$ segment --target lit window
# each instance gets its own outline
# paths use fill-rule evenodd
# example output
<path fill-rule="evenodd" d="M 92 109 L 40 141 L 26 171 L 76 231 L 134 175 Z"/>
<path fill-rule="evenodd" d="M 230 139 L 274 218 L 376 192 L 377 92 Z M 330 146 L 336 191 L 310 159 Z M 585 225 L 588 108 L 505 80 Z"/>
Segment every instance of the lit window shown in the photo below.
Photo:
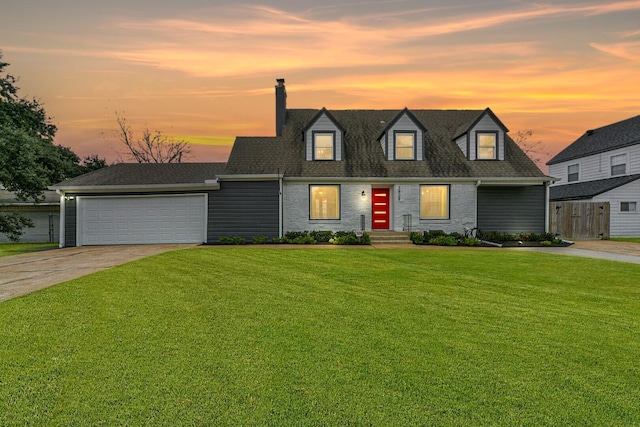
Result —
<path fill-rule="evenodd" d="M 636 212 L 637 210 L 637 203 L 635 202 L 621 202 L 620 205 L 620 211 L 623 212 Z"/>
<path fill-rule="evenodd" d="M 415 157 L 415 133 L 395 133 L 396 149 L 396 159 L 403 160 L 413 160 Z"/>
<path fill-rule="evenodd" d="M 423 219 L 449 219 L 449 185 L 422 185 L 421 188 L 420 211 L 420 217 Z"/>
<path fill-rule="evenodd" d="M 569 165 L 567 170 L 568 182 L 574 182 L 579 180 L 579 167 L 578 163 L 573 165 Z"/>
<path fill-rule="evenodd" d="M 317 160 L 334 160 L 334 134 L 330 133 L 317 133 L 313 135 L 314 139 L 314 158 Z"/>
<path fill-rule="evenodd" d="M 477 142 L 478 150 L 477 159 L 496 159 L 497 134 L 493 133 L 477 133 Z"/>
<path fill-rule="evenodd" d="M 611 157 L 611 175 L 624 175 L 626 172 L 626 154 L 622 154 L 620 155 L 616 155 Z"/>
<path fill-rule="evenodd" d="M 310 186 L 310 219 L 339 219 L 340 215 L 340 185 L 327 185 L 325 186 Z"/>

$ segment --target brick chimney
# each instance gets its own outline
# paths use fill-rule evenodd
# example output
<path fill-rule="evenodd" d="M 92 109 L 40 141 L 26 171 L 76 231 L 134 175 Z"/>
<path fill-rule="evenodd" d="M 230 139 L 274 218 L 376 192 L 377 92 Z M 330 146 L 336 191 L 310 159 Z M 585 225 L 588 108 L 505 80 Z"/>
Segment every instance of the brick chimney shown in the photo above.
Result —
<path fill-rule="evenodd" d="M 286 121 L 286 98 L 287 96 L 285 86 L 285 78 L 281 78 L 277 80 L 277 85 L 275 86 L 276 106 L 275 110 L 276 112 L 276 136 L 282 136 L 282 131 Z"/>

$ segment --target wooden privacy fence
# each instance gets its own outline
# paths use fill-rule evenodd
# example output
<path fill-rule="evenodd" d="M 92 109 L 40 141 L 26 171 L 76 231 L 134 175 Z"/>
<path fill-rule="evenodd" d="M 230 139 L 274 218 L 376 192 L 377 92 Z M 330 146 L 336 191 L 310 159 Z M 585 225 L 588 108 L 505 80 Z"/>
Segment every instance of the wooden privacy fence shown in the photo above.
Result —
<path fill-rule="evenodd" d="M 559 234 L 561 237 L 569 239 L 596 239 L 609 238 L 610 234 L 610 206 L 609 202 L 568 202 L 551 202 L 549 216 L 549 229 L 551 233 Z"/>

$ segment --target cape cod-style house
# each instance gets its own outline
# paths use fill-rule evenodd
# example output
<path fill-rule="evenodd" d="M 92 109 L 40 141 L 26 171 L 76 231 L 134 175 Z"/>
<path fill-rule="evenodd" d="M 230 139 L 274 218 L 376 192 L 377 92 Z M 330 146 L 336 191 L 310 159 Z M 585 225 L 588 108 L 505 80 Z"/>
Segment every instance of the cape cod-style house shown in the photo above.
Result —
<path fill-rule="evenodd" d="M 227 163 L 136 164 L 117 164 L 52 186 L 61 194 L 61 246 L 177 242 L 216 243 L 220 237 L 238 235 L 250 241 L 256 236 L 279 237 L 288 231 L 321 230 L 341 231 L 360 230 L 442 230 L 450 232 L 478 227 L 486 231 L 517 232 L 545 232 L 548 224 L 548 189 L 551 181 L 509 137 L 507 128 L 491 110 L 363 110 L 287 109 L 285 79 L 279 79 L 275 88 L 276 107 L 275 136 L 237 137 Z"/>

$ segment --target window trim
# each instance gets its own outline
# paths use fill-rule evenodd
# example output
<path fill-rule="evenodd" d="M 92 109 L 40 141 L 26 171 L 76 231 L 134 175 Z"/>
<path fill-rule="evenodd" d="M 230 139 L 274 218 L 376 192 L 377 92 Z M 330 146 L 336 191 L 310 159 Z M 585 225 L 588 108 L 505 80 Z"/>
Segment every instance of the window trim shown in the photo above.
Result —
<path fill-rule="evenodd" d="M 637 207 L 638 209 L 637 202 L 635 201 L 621 201 L 620 204 L 620 213 L 627 214 L 637 214 L 638 212 Z M 627 209 L 623 211 L 623 204 L 627 204 Z M 633 206 L 633 210 L 631 210 L 631 206 Z"/>
<path fill-rule="evenodd" d="M 476 134 L 476 140 L 475 138 L 476 147 L 475 160 L 498 160 L 499 158 L 498 151 L 499 153 L 499 131 L 483 131 L 479 130 L 475 132 Z M 494 156 L 491 158 L 480 158 L 480 135 L 493 135 L 495 143 L 494 146 Z"/>
<path fill-rule="evenodd" d="M 627 173 L 628 157 L 626 153 L 621 153 L 623 154 L 618 154 L 610 156 L 610 175 L 613 176 L 617 176 L 626 175 Z M 613 168 L 617 166 L 624 166 L 624 171 L 619 173 L 614 173 L 614 172 Z M 615 164 L 613 163 L 615 157 L 620 158 L 624 158 L 624 162 Z"/>
<path fill-rule="evenodd" d="M 394 148 L 394 160 L 407 161 L 416 160 L 417 154 L 417 131 L 413 130 L 394 130 L 393 134 Z M 398 141 L 397 137 L 401 135 L 411 135 L 413 138 L 412 157 L 408 158 L 398 158 Z"/>
<path fill-rule="evenodd" d="M 419 215 L 420 220 L 451 220 L 451 184 L 420 184 L 420 196 L 419 205 L 420 217 Z M 446 188 L 447 194 L 447 202 L 446 210 L 447 208 L 447 213 L 446 217 L 423 217 L 422 215 L 423 211 L 422 207 L 423 203 L 422 197 L 423 198 L 422 192 L 424 187 L 441 187 Z"/>
<path fill-rule="evenodd" d="M 323 131 L 317 130 L 319 131 L 312 131 L 312 159 L 315 161 L 332 161 L 336 159 L 336 131 Z M 317 156 L 316 135 L 330 135 L 332 138 L 332 154 L 331 158 L 318 158 Z"/>
<path fill-rule="evenodd" d="M 309 184 L 308 189 L 309 202 L 308 205 L 308 216 L 310 221 L 337 221 L 341 220 L 341 210 L 342 204 L 341 199 L 342 193 L 340 184 Z M 312 192 L 314 187 L 333 187 L 337 188 L 337 217 L 324 218 L 320 217 L 312 217 L 313 209 L 313 205 L 312 207 L 313 199 L 313 194 Z"/>
<path fill-rule="evenodd" d="M 567 166 L 567 182 L 578 182 L 579 180 L 579 175 L 580 167 L 579 163 L 575 163 Z M 571 167 L 575 167 L 577 168 L 577 172 L 570 172 L 570 168 L 573 168 Z M 572 175 L 575 175 L 575 179 L 571 179 Z"/>

